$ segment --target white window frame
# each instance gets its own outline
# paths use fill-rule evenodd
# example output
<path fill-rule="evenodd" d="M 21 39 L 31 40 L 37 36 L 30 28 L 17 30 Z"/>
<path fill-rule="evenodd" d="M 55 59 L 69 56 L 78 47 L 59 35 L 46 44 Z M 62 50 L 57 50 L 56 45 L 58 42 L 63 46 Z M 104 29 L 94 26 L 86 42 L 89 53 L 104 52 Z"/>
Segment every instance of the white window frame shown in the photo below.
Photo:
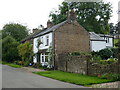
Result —
<path fill-rule="evenodd" d="M 46 38 L 46 41 L 45 46 L 49 46 L 49 35 L 48 35 L 44 38 Z"/>
<path fill-rule="evenodd" d="M 49 60 L 49 56 L 44 53 L 43 55 L 41 52 L 41 63 L 49 63 L 47 62 L 46 62 L 45 57 L 48 56 L 48 62 Z M 43 58 L 45 60 L 42 60 L 42 56 Z"/>

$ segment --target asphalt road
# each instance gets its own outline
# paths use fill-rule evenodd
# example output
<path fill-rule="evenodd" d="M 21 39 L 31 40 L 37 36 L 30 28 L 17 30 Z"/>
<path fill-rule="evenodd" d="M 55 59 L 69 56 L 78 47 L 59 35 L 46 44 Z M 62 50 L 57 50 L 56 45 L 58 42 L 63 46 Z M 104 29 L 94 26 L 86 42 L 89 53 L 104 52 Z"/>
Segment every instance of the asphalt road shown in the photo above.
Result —
<path fill-rule="evenodd" d="M 52 79 L 37 75 L 32 73 L 26 72 L 22 70 L 19 68 L 14 68 L 6 65 L 2 65 L 2 88 L 86 88 L 84 87 L 79 85 L 75 85 L 73 84 L 67 83 Z"/>

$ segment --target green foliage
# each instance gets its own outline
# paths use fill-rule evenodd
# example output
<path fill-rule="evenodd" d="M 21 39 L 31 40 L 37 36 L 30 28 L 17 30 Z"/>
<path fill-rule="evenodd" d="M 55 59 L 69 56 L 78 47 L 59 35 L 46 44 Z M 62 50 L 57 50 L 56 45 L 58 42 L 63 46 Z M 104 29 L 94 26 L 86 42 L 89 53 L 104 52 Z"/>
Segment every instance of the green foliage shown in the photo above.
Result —
<path fill-rule="evenodd" d="M 16 60 L 19 60 L 20 58 L 18 54 L 17 46 L 20 44 L 13 38 L 14 37 L 8 36 L 6 37 L 2 40 L 2 60 L 8 62 L 12 62 Z"/>
<path fill-rule="evenodd" d="M 99 51 L 93 52 L 95 51 L 91 52 L 91 53 L 93 57 L 96 56 L 96 57 L 99 56 L 102 58 L 100 59 L 107 59 L 112 57 L 113 58 L 118 58 L 118 48 L 107 48 L 103 49 Z"/>
<path fill-rule="evenodd" d="M 45 71 L 43 72 L 35 72 L 36 74 L 44 76 L 55 79 L 62 81 L 76 84 L 81 85 L 85 85 L 83 86 L 94 84 L 103 83 L 112 81 L 113 80 L 101 79 L 97 77 L 95 77 L 84 75 L 78 74 L 65 72 L 59 71 Z"/>
<path fill-rule="evenodd" d="M 118 46 L 119 39 L 114 39 L 114 41 L 115 47 L 119 47 Z"/>
<path fill-rule="evenodd" d="M 118 48 L 111 48 L 111 50 L 113 54 L 112 58 L 113 57 L 114 58 L 118 58 Z"/>
<path fill-rule="evenodd" d="M 106 79 L 108 79 L 114 81 L 120 81 L 120 74 L 110 73 L 108 73 L 103 75 L 102 74 L 101 78 Z"/>
<path fill-rule="evenodd" d="M 100 60 L 100 64 L 112 64 L 118 62 L 118 59 L 114 58 L 110 58 L 106 60 Z"/>
<path fill-rule="evenodd" d="M 118 59 L 118 48 L 105 48 L 107 49 L 103 49 L 99 51 L 95 52 L 93 52 L 95 51 L 91 52 L 92 56 L 91 62 L 93 62 L 101 64 L 111 64 L 119 62 L 118 61 L 117 57 Z"/>
<path fill-rule="evenodd" d="M 100 50 L 98 54 L 100 55 L 102 59 L 106 59 L 110 58 L 113 54 L 111 50 L 107 48 L 105 49 Z"/>
<path fill-rule="evenodd" d="M 93 56 L 91 61 L 94 62 L 100 62 L 98 61 L 102 60 L 100 56 Z"/>
<path fill-rule="evenodd" d="M 18 47 L 19 54 L 22 58 L 22 62 L 23 61 L 25 66 L 27 66 L 31 61 L 32 63 L 32 58 L 33 54 L 32 47 L 34 47 L 30 44 L 31 43 L 27 41 L 26 43 L 22 44 L 21 43 Z"/>
<path fill-rule="evenodd" d="M 91 56 L 91 53 L 87 52 L 82 52 L 74 51 L 76 52 L 69 53 L 69 55 L 74 56 L 81 56 L 79 55 Z"/>
<path fill-rule="evenodd" d="M 70 9 L 74 9 L 77 14 L 77 20 L 81 26 L 82 25 L 87 31 L 94 31 L 96 33 L 102 33 L 106 34 L 110 32 L 110 24 L 109 26 L 108 22 L 111 16 L 112 11 L 111 6 L 111 4 L 110 3 L 98 2 L 71 2 L 69 5 L 67 2 L 63 2 L 62 5 L 59 5 L 59 10 L 57 11 L 52 11 L 49 16 L 52 18 L 52 22 L 55 24 L 57 24 L 61 22 L 66 20 L 68 15 L 68 13 Z"/>
<path fill-rule="evenodd" d="M 7 36 L 12 36 L 15 40 L 20 41 L 25 38 L 28 34 L 28 32 L 26 26 L 24 26 L 20 24 L 9 23 L 11 24 L 7 24 L 3 27 L 2 32 L 2 38 L 5 38 Z"/>
<path fill-rule="evenodd" d="M 39 47 L 42 43 L 40 39 L 41 38 L 37 39 L 37 47 L 39 51 Z"/>

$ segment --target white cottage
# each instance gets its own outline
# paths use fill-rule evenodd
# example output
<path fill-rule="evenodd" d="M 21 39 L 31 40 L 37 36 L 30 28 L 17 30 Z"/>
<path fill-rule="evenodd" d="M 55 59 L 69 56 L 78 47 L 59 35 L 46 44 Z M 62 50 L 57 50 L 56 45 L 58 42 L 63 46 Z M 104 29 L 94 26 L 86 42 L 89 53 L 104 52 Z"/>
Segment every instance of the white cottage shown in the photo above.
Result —
<path fill-rule="evenodd" d="M 115 47 L 114 46 L 114 40 L 113 42 L 114 38 L 114 37 L 110 35 L 98 34 L 97 34 L 93 32 L 89 32 L 90 34 L 90 41 L 91 51 L 98 51 L 102 49 L 109 48 Z"/>

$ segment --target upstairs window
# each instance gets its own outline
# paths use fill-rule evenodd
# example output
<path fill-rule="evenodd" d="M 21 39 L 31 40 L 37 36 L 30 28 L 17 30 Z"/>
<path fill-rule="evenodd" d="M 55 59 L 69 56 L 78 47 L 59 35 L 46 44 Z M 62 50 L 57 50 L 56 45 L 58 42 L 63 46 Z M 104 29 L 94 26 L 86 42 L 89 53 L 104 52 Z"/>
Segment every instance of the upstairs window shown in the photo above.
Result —
<path fill-rule="evenodd" d="M 49 36 L 46 36 L 46 45 L 44 46 L 48 46 L 49 44 Z"/>
<path fill-rule="evenodd" d="M 109 43 L 109 37 L 106 37 L 106 43 Z"/>

